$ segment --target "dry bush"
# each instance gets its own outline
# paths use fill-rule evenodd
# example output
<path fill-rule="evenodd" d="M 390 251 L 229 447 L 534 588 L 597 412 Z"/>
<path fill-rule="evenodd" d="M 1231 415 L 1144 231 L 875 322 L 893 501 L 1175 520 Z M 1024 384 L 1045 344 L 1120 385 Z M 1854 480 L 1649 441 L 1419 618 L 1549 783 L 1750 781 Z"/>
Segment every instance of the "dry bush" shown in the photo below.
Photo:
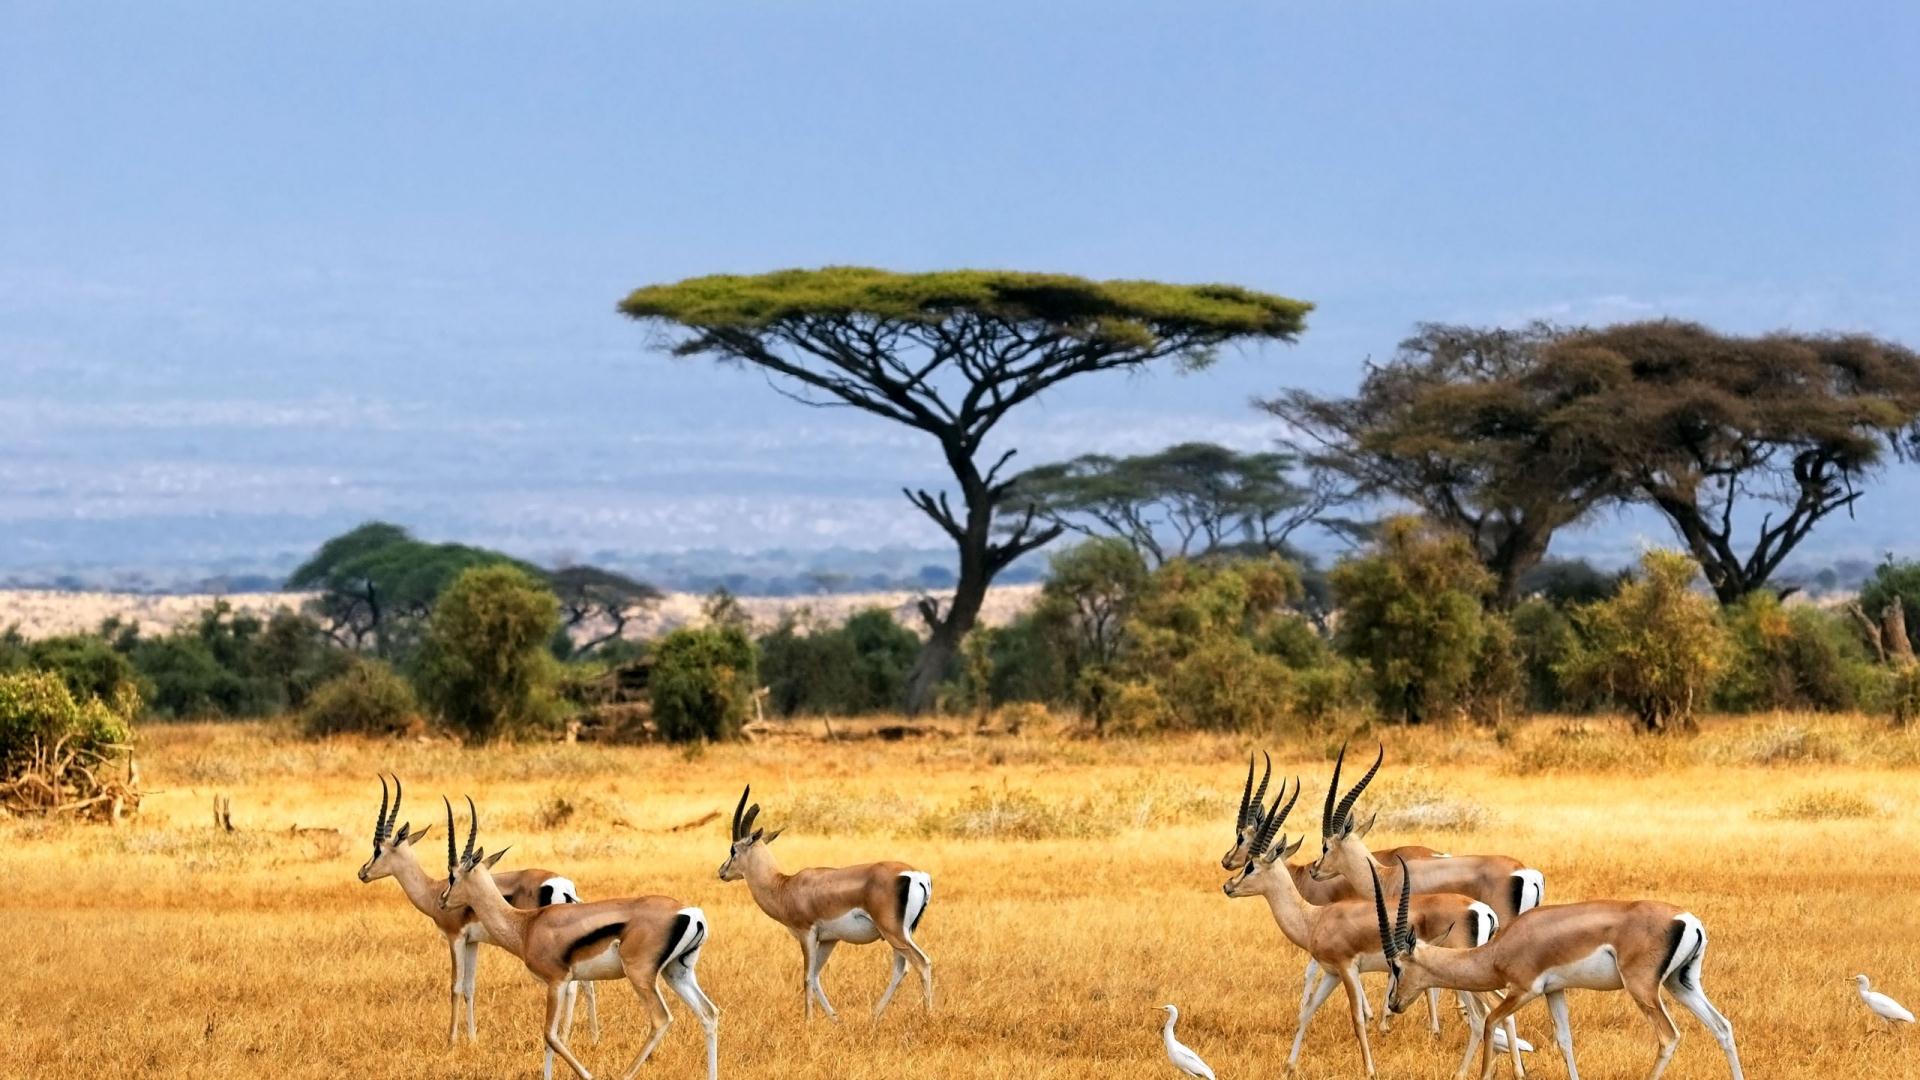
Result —
<path fill-rule="evenodd" d="M 1810 763 L 1836 763 L 1851 760 L 1853 753 L 1849 735 L 1827 721 L 1790 716 L 1752 725 L 1742 725 L 1703 739 L 1700 758 L 1713 764 L 1770 766 Z"/>
<path fill-rule="evenodd" d="M 1890 811 L 1881 803 L 1854 792 L 1837 789 L 1819 789 L 1793 795 L 1755 813 L 1756 817 L 1763 820 L 1810 822 L 1869 819 L 1887 816 Z"/>
<path fill-rule="evenodd" d="M 1512 737 L 1507 758 L 1501 763 L 1502 771 L 1519 775 L 1566 772 L 1616 772 L 1626 770 L 1661 770 L 1683 761 L 1689 744 L 1678 738 L 1655 739 L 1634 733 L 1622 723 L 1597 720 L 1565 720 L 1550 724 L 1536 724 L 1525 727 Z"/>
<path fill-rule="evenodd" d="M 1412 833 L 1469 831 L 1486 827 L 1496 822 L 1496 816 L 1476 801 L 1456 794 L 1445 785 L 1435 781 L 1425 768 L 1403 770 L 1390 780 L 1370 788 L 1369 795 L 1379 826 L 1390 831 Z"/>
<path fill-rule="evenodd" d="M 790 798 L 782 798 L 770 818 L 779 828 L 792 830 L 798 834 L 826 836 L 869 834 L 895 831 L 917 821 L 922 813 L 921 805 L 890 792 L 863 795 L 840 788 L 830 790 L 808 789 Z"/>

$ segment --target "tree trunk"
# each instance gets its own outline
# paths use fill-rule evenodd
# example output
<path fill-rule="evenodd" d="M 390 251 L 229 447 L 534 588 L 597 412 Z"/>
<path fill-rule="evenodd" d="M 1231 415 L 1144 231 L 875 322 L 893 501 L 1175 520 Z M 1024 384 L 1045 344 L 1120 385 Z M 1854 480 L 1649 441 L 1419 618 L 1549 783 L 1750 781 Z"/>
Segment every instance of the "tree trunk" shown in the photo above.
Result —
<path fill-rule="evenodd" d="M 987 531 L 982 528 L 977 546 L 970 534 L 961 550 L 961 571 L 953 600 L 944 616 L 936 622 L 907 679 L 905 708 L 908 715 L 918 715 L 933 707 L 939 683 L 957 656 L 962 642 L 974 626 L 991 580 L 991 573 L 987 567 Z"/>

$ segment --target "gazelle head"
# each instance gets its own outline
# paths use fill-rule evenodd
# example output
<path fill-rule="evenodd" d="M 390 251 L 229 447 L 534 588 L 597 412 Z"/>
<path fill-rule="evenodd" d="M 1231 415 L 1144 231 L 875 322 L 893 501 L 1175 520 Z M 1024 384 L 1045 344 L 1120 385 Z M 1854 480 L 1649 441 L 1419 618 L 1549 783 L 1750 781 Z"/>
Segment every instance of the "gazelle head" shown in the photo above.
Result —
<path fill-rule="evenodd" d="M 1264 797 L 1271 775 L 1271 757 L 1263 752 L 1265 768 L 1257 790 L 1253 786 L 1254 759 L 1250 753 L 1248 770 L 1235 828 L 1233 846 L 1221 859 L 1222 869 L 1233 870 L 1243 867 L 1248 861 L 1251 842 L 1259 827 L 1264 807 Z"/>
<path fill-rule="evenodd" d="M 1292 797 L 1286 796 L 1285 781 L 1272 807 L 1260 820 L 1248 844 L 1247 858 L 1240 870 L 1223 885 L 1223 891 L 1227 896 L 1236 898 L 1264 894 L 1268 888 L 1281 883 L 1286 872 L 1283 860 L 1297 852 L 1304 837 L 1289 843 L 1279 831 L 1299 795 L 1300 786 L 1296 778 Z M 1276 862 L 1283 864 L 1277 875 L 1273 868 Z"/>
<path fill-rule="evenodd" d="M 1344 743 L 1338 757 L 1323 809 L 1321 855 L 1308 867 L 1309 876 L 1317 881 L 1328 881 L 1347 873 L 1357 873 L 1361 861 L 1371 865 L 1371 858 L 1360 841 L 1372 828 L 1378 814 L 1363 823 L 1357 821 L 1353 812 L 1354 804 L 1377 773 L 1384 759 L 1384 745 L 1380 747 L 1376 760 L 1361 779 L 1343 797 L 1339 795 L 1340 775 L 1347 747 Z"/>
<path fill-rule="evenodd" d="M 477 835 L 477 810 L 469 796 L 470 822 L 463 851 L 456 851 L 454 815 L 450 802 L 443 796 L 446 807 L 448 850 L 448 878 L 441 894 L 440 905 L 443 910 L 475 906 L 474 901 L 484 887 L 483 882 L 491 882 L 490 871 L 509 849 L 505 848 L 490 855 L 474 848 Z"/>
<path fill-rule="evenodd" d="M 751 789 L 749 784 L 745 789 L 733 815 L 729 855 L 719 868 L 718 875 L 722 881 L 735 881 L 745 879 L 747 865 L 764 846 L 772 843 L 780 835 L 781 829 L 768 833 L 754 827 L 760 808 L 757 803 L 749 807 L 748 802 Z"/>
<path fill-rule="evenodd" d="M 1386 1006 L 1392 1014 L 1399 1014 L 1434 984 L 1429 972 L 1419 961 L 1418 950 L 1424 947 L 1416 938 L 1409 925 L 1410 888 L 1407 883 L 1405 860 L 1401 858 L 1402 880 L 1396 919 L 1390 926 L 1377 870 L 1368 867 L 1374 883 L 1374 897 L 1383 953 L 1390 977 Z"/>
<path fill-rule="evenodd" d="M 401 798 L 401 785 L 396 774 L 393 779 L 392 808 L 389 814 L 387 781 L 384 775 L 380 777 L 382 786 L 382 800 L 373 835 L 373 853 L 358 871 L 359 880 L 368 883 L 394 874 L 394 860 L 410 856 L 410 852 L 401 852 L 427 834 L 431 826 L 424 827 L 417 832 L 410 831 L 410 823 L 393 828 L 400 812 Z"/>

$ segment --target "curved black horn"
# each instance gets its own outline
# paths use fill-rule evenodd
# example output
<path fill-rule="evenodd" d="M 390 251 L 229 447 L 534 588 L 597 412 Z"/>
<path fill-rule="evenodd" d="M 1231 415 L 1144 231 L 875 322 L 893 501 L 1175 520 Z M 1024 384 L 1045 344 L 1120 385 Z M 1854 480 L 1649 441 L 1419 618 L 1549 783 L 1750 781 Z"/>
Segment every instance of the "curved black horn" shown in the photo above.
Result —
<path fill-rule="evenodd" d="M 1374 884 L 1374 898 L 1383 955 L 1390 965 L 1396 957 L 1397 936 L 1390 925 L 1383 897 L 1383 889 L 1376 867 L 1370 865 L 1369 870 Z"/>
<path fill-rule="evenodd" d="M 387 836 L 388 790 L 386 778 L 383 773 L 379 778 L 382 785 L 382 802 L 376 818 L 376 827 L 373 834 L 374 844 L 377 846 L 383 843 Z"/>
<path fill-rule="evenodd" d="M 453 811 L 449 800 L 443 794 L 443 802 L 446 807 L 447 827 L 448 867 L 451 876 L 457 865 L 458 857 L 456 846 L 456 832 Z"/>
<path fill-rule="evenodd" d="M 1336 761 L 1323 809 L 1323 837 L 1333 835 L 1335 822 L 1334 810 L 1347 743 L 1343 742 Z"/>
<path fill-rule="evenodd" d="M 470 821 L 468 835 L 462 855 L 463 860 L 471 860 L 473 855 L 475 842 L 477 835 L 477 810 L 470 796 L 465 796 L 466 800 L 469 804 L 470 814 Z"/>
<path fill-rule="evenodd" d="M 1281 797 L 1285 795 L 1285 779 L 1280 793 L 1276 795 L 1276 800 L 1274 805 L 1277 809 L 1277 820 L 1279 825 L 1284 825 L 1301 792 L 1301 784 L 1297 776 L 1294 780 L 1294 788 L 1292 796 L 1288 798 L 1283 808 L 1281 804 Z"/>
<path fill-rule="evenodd" d="M 1264 805 L 1264 796 L 1269 784 L 1271 775 L 1271 756 L 1262 751 L 1265 762 L 1264 771 L 1260 782 L 1252 797 L 1253 817 L 1257 818 L 1260 814 L 1259 808 Z"/>
<path fill-rule="evenodd" d="M 1280 827 L 1284 814 L 1279 796 L 1277 794 L 1275 805 L 1265 813 L 1249 849 L 1249 857 L 1259 856 L 1267 851 Z M 1285 783 L 1283 778 L 1283 795 Z M 1286 804 L 1290 809 L 1291 803 Z"/>
<path fill-rule="evenodd" d="M 1412 933 L 1409 927 L 1409 915 L 1411 888 L 1405 857 L 1397 857 L 1402 875 L 1399 902 L 1395 928 L 1396 946 L 1411 952 Z M 1376 873 L 1376 896 L 1378 891 L 1377 877 Z"/>
<path fill-rule="evenodd" d="M 742 837 L 751 834 L 760 809 L 756 802 L 747 811 L 741 822 L 740 826 Z"/>
<path fill-rule="evenodd" d="M 1251 810 L 1251 795 L 1253 784 L 1254 762 L 1254 754 L 1250 751 L 1247 773 L 1239 806 L 1236 826 L 1240 829 L 1244 829 L 1250 824 L 1253 817 Z M 383 807 L 384 805 L 384 780 L 383 782 Z"/>
<path fill-rule="evenodd" d="M 386 834 L 391 836 L 394 824 L 398 821 L 401 809 L 402 789 L 402 784 L 397 774 L 392 774 L 394 785 L 393 803 L 391 813 L 386 823 Z"/>
<path fill-rule="evenodd" d="M 1343 828 L 1354 804 L 1376 774 L 1384 759 L 1384 748 L 1383 743 L 1379 749 L 1376 760 L 1358 783 L 1342 799 L 1334 814 L 1333 823 L 1336 828 Z"/>
<path fill-rule="evenodd" d="M 731 840 L 736 841 L 740 839 L 742 834 L 742 820 L 751 789 L 750 784 L 743 789 L 743 793 L 737 805 L 733 815 Z"/>

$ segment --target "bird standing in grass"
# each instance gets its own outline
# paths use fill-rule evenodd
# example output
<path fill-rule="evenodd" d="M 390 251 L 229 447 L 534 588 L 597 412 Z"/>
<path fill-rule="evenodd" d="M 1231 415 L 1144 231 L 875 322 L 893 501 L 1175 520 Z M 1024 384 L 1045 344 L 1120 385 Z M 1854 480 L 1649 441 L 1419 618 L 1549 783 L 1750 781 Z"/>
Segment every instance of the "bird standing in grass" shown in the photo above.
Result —
<path fill-rule="evenodd" d="M 1209 1066 L 1194 1052 L 1176 1039 L 1174 1029 L 1179 1013 L 1175 1005 L 1169 1004 L 1162 1006 L 1168 1015 L 1162 1033 L 1169 1061 L 1185 1075 L 1215 1080 L 1215 1075 Z"/>
<path fill-rule="evenodd" d="M 1854 977 L 1859 996 L 1868 1009 L 1876 1016 L 1886 1022 L 1888 1031 L 1892 1031 L 1896 1022 L 1912 1024 L 1916 1021 L 1913 1013 L 1886 995 L 1870 990 L 1868 977 L 1862 973 Z"/>

